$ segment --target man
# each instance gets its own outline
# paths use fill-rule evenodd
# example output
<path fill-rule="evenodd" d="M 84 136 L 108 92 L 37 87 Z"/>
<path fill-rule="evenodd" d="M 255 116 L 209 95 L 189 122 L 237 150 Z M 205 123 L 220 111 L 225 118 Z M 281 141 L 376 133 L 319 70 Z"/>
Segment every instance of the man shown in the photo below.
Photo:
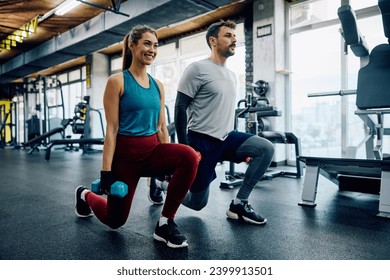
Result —
<path fill-rule="evenodd" d="M 265 224 L 267 219 L 256 213 L 249 202 L 249 196 L 255 186 L 260 180 L 270 164 L 274 153 L 274 147 L 272 143 L 256 135 L 234 131 L 235 106 L 236 98 L 236 78 L 234 73 L 225 66 L 227 59 L 235 53 L 236 42 L 235 31 L 236 24 L 232 21 L 221 21 L 211 25 L 207 30 L 206 37 L 207 43 L 211 50 L 211 54 L 209 58 L 192 63 L 185 71 L 179 83 L 175 109 L 175 125 L 179 143 L 189 145 L 201 153 L 202 158 L 199 164 L 196 177 L 182 204 L 194 210 L 200 211 L 208 202 L 210 183 L 216 178 L 215 169 L 218 162 L 224 161 L 243 162 L 247 157 L 251 158 L 242 183 L 236 196 L 232 201 L 226 213 L 230 219 L 242 219 L 247 222 L 255 224 Z"/>

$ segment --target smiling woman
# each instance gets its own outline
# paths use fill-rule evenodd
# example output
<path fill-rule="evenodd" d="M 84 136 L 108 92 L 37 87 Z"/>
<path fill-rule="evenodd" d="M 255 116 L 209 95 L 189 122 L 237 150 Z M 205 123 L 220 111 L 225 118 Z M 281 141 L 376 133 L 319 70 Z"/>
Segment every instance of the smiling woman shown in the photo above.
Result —
<path fill-rule="evenodd" d="M 75 191 L 76 199 L 76 212 L 79 217 L 85 218 L 91 216 L 93 212 L 101 222 L 114 229 L 124 225 L 127 220 L 139 179 L 143 177 L 161 176 L 167 174 L 173 174 L 163 208 L 153 236 L 158 241 L 166 243 L 169 247 L 176 248 L 188 246 L 186 238 L 178 230 L 174 220 L 176 212 L 193 181 L 195 177 L 199 161 L 199 155 L 189 146 L 169 143 L 169 137 L 165 117 L 165 97 L 163 84 L 148 74 L 146 70 L 156 57 L 158 42 L 156 31 L 148 26 L 144 25 L 136 25 L 124 39 L 123 44 L 123 71 L 112 75 L 108 79 L 104 95 L 104 106 L 107 126 L 103 152 L 103 160 L 101 169 L 100 188 L 99 192 L 109 194 L 106 199 L 92 192 L 83 186 L 79 186 Z M 120 198 L 111 195 L 111 187 L 116 181 L 121 181 L 128 185 L 128 194 Z"/>

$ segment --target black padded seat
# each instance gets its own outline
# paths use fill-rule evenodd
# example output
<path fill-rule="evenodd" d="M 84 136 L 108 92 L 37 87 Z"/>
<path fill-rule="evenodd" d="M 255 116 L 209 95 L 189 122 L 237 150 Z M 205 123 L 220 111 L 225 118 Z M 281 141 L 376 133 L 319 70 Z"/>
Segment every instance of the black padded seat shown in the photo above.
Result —
<path fill-rule="evenodd" d="M 388 108 L 390 108 L 390 93 L 389 95 L 390 88 L 390 44 L 382 44 L 377 46 L 371 51 L 369 64 L 359 70 L 358 79 L 357 91 L 356 104 L 359 109 Z"/>
<path fill-rule="evenodd" d="M 272 142 L 282 143 L 286 143 L 287 140 L 286 137 L 285 133 L 277 131 L 262 131 L 257 134 L 261 137 L 265 138 Z"/>

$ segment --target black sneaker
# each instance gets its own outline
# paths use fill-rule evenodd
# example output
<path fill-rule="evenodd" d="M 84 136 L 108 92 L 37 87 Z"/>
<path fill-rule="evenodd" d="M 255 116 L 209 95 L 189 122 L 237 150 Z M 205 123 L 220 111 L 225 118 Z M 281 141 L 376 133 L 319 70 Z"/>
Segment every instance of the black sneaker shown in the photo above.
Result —
<path fill-rule="evenodd" d="M 168 247 L 175 248 L 180 248 L 187 247 L 188 245 L 186 237 L 181 234 L 178 229 L 176 224 L 175 223 L 172 219 L 168 219 L 168 224 L 162 225 L 164 226 L 159 226 L 159 222 L 157 222 L 154 235 L 153 234 L 154 239 L 158 241 L 164 242 L 166 243 Z"/>
<path fill-rule="evenodd" d="M 250 204 L 247 201 L 246 203 L 242 202 L 238 204 L 234 204 L 232 200 L 229 209 L 226 213 L 227 216 L 232 219 L 242 219 L 247 222 L 260 225 L 266 223 L 267 219 L 256 213 Z"/>
<path fill-rule="evenodd" d="M 151 178 L 150 181 L 150 188 L 148 194 L 148 198 L 153 204 L 160 205 L 164 203 L 163 190 L 162 188 L 157 186 L 155 178 Z"/>
<path fill-rule="evenodd" d="M 87 189 L 86 187 L 81 185 L 82 186 L 77 187 L 75 191 L 75 211 L 77 215 L 78 216 L 84 218 L 88 217 L 93 216 L 92 210 L 91 209 L 87 203 L 83 200 L 81 198 L 81 192 Z"/>

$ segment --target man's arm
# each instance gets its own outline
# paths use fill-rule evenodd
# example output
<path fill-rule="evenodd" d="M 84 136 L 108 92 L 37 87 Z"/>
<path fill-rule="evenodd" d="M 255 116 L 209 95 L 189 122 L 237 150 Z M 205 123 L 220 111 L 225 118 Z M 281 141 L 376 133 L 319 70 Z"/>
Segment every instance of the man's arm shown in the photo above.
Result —
<path fill-rule="evenodd" d="M 176 131 L 179 143 L 188 145 L 187 132 L 187 109 L 192 101 L 194 99 L 183 93 L 178 91 L 175 106 L 175 110 L 174 119 Z"/>

